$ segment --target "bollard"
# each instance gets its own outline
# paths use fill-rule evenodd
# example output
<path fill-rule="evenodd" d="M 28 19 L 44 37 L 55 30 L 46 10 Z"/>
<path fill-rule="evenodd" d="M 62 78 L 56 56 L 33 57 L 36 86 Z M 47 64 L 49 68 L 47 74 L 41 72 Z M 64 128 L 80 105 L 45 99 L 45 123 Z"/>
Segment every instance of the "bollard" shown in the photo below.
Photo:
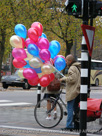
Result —
<path fill-rule="evenodd" d="M 37 97 L 37 104 L 41 99 L 41 88 L 40 84 L 38 84 Z M 40 106 L 41 105 L 37 106 L 40 107 Z"/>

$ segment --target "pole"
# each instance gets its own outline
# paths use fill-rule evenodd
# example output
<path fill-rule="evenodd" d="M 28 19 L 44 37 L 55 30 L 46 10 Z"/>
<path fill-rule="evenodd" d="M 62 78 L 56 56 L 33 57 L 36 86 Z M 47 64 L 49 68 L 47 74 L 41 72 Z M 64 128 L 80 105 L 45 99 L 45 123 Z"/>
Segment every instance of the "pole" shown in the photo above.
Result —
<path fill-rule="evenodd" d="M 82 35 L 82 41 L 81 56 L 81 83 L 80 98 L 80 136 L 86 136 L 87 132 L 86 133 L 87 127 L 87 101 L 88 85 L 88 52 L 87 45 L 85 39 L 84 35 L 83 37 Z M 88 24 L 88 0 L 84 0 L 83 3 L 84 4 L 83 8 L 84 6 L 83 11 L 83 24 L 89 25 Z"/>

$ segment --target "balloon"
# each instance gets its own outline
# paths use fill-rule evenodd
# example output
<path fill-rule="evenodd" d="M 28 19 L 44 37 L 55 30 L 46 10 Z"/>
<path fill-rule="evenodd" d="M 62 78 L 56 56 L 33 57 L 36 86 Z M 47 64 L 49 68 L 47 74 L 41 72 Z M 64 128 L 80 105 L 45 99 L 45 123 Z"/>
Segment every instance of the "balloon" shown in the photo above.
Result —
<path fill-rule="evenodd" d="M 59 57 L 55 60 L 54 64 L 56 68 L 56 69 L 60 71 L 64 69 L 66 65 L 66 63 L 65 59 L 64 59 L 60 57 Z"/>
<path fill-rule="evenodd" d="M 54 61 L 58 58 L 60 57 L 64 59 L 65 61 L 65 57 L 62 55 L 57 55 L 54 59 Z"/>
<path fill-rule="evenodd" d="M 38 43 L 37 41 L 37 46 L 41 49 L 48 49 L 49 47 L 49 41 L 45 38 L 39 38 Z"/>
<path fill-rule="evenodd" d="M 39 35 L 40 36 L 41 36 L 43 31 L 43 27 L 41 23 L 39 22 L 34 22 L 33 24 L 32 22 L 31 28 L 33 28 L 37 30 Z"/>
<path fill-rule="evenodd" d="M 22 38 L 21 37 L 22 41 L 22 46 L 24 49 L 25 45 L 25 40 Z"/>
<path fill-rule="evenodd" d="M 44 74 L 45 73 L 38 73 L 38 77 L 41 78 Z"/>
<path fill-rule="evenodd" d="M 50 82 L 54 80 L 55 76 L 54 73 L 50 73 L 52 74 L 49 74 L 50 80 Z"/>
<path fill-rule="evenodd" d="M 42 87 L 45 87 L 49 85 L 50 81 L 49 75 L 45 74 L 47 75 L 43 75 L 40 79 L 39 82 Z"/>
<path fill-rule="evenodd" d="M 54 40 L 50 42 L 49 46 L 49 50 L 51 54 L 51 58 L 53 58 L 59 53 L 60 49 L 60 45 L 58 41 Z"/>
<path fill-rule="evenodd" d="M 38 47 L 34 44 L 29 44 L 27 48 L 28 52 L 32 55 L 34 56 L 38 56 L 39 55 L 39 51 Z"/>
<path fill-rule="evenodd" d="M 28 47 L 29 44 L 35 44 L 35 42 L 29 38 L 27 38 L 25 42 L 25 46 Z"/>
<path fill-rule="evenodd" d="M 13 63 L 14 67 L 19 68 L 21 68 L 27 64 L 27 62 L 25 60 L 21 59 L 13 59 Z"/>
<path fill-rule="evenodd" d="M 52 73 L 52 69 L 51 69 L 50 65 L 44 64 L 41 68 L 42 72 L 45 74 L 51 74 Z"/>
<path fill-rule="evenodd" d="M 19 59 L 19 58 L 23 59 L 27 57 L 26 51 L 22 48 L 14 48 L 12 52 L 12 54 L 14 58 Z"/>
<path fill-rule="evenodd" d="M 37 42 L 39 37 L 38 31 L 35 29 L 32 28 L 28 29 L 28 37 L 35 42 Z"/>
<path fill-rule="evenodd" d="M 36 71 L 30 68 L 26 68 L 25 70 L 24 68 L 23 75 L 26 79 L 27 79 L 31 80 L 35 78 L 36 76 L 37 78 L 37 73 L 35 72 Z"/>
<path fill-rule="evenodd" d="M 31 68 L 33 69 L 37 72 L 35 73 L 42 73 L 41 68 L 41 67 L 37 68 Z"/>
<path fill-rule="evenodd" d="M 35 57 L 33 58 L 29 61 L 30 66 L 34 68 L 38 68 L 42 66 L 43 63 L 42 62 L 39 58 Z"/>
<path fill-rule="evenodd" d="M 39 77 L 38 76 L 33 79 L 31 80 L 28 80 L 28 82 L 31 86 L 35 86 L 36 85 L 39 83 Z"/>
<path fill-rule="evenodd" d="M 40 50 L 39 54 L 40 58 L 46 61 L 49 61 L 51 56 L 49 51 L 47 49 L 43 49 L 41 50 Z"/>
<path fill-rule="evenodd" d="M 29 60 L 33 58 L 33 55 L 30 54 L 27 50 L 28 49 L 23 49 L 26 51 L 27 57 L 26 56 L 25 60 Z"/>
<path fill-rule="evenodd" d="M 18 76 L 22 78 L 24 78 L 23 74 L 23 70 L 25 69 L 19 69 L 18 72 Z"/>
<path fill-rule="evenodd" d="M 19 48 L 23 48 L 22 44 L 22 40 L 19 36 L 15 35 L 13 35 L 10 39 L 10 44 L 14 47 Z"/>
<path fill-rule="evenodd" d="M 43 32 L 42 35 L 38 38 L 47 38 L 47 37 Z"/>
<path fill-rule="evenodd" d="M 14 29 L 14 30 L 16 34 L 17 35 L 23 38 L 26 38 L 27 34 L 27 32 L 26 27 L 22 24 L 17 24 Z"/>
<path fill-rule="evenodd" d="M 29 60 L 24 60 L 28 63 L 22 68 L 31 68 L 31 66 L 29 64 Z"/>

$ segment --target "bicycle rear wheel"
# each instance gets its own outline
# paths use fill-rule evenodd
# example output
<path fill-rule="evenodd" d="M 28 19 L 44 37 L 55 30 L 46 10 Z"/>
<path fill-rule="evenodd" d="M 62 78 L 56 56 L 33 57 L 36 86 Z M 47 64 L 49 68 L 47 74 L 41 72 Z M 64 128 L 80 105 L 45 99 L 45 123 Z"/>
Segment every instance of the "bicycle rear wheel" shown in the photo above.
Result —
<path fill-rule="evenodd" d="M 58 125 L 63 117 L 63 111 L 62 107 L 59 102 L 56 102 L 56 115 L 57 115 L 55 119 L 54 114 L 54 108 L 52 108 L 53 105 L 55 101 L 55 99 L 51 98 L 45 98 L 47 99 L 42 99 L 36 106 L 34 110 L 34 115 L 35 119 L 39 125 L 45 128 L 52 128 Z M 51 108 L 50 112 L 48 112 L 47 107 L 47 102 L 50 102 L 51 106 Z M 49 120 L 48 116 L 51 115 Z"/>

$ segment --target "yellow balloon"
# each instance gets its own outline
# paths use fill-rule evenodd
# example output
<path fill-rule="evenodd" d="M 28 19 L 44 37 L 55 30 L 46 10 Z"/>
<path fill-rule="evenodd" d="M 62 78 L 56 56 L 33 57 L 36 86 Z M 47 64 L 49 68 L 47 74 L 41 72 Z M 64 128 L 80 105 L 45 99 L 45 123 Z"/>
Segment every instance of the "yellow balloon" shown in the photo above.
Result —
<path fill-rule="evenodd" d="M 23 74 L 23 70 L 25 69 L 19 69 L 18 72 L 18 76 L 22 78 L 24 78 Z"/>
<path fill-rule="evenodd" d="M 14 47 L 19 48 L 23 48 L 22 44 L 22 40 L 19 36 L 15 35 L 13 35 L 10 39 L 10 44 Z"/>
<path fill-rule="evenodd" d="M 51 65 L 45 64 L 41 67 L 41 71 L 45 74 L 51 74 L 52 72 L 52 68 L 49 66 Z"/>
<path fill-rule="evenodd" d="M 41 78 L 44 74 L 45 73 L 38 73 L 38 77 Z"/>
<path fill-rule="evenodd" d="M 25 49 L 27 56 L 25 59 L 25 60 L 29 60 L 33 58 L 33 55 L 30 54 L 27 50 L 28 49 Z"/>
<path fill-rule="evenodd" d="M 34 68 L 38 68 L 42 66 L 43 65 L 42 61 L 38 58 L 37 57 L 33 57 L 29 62 L 29 65 Z"/>

